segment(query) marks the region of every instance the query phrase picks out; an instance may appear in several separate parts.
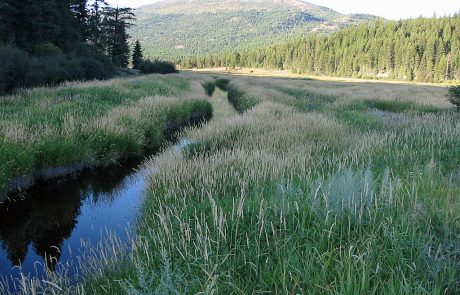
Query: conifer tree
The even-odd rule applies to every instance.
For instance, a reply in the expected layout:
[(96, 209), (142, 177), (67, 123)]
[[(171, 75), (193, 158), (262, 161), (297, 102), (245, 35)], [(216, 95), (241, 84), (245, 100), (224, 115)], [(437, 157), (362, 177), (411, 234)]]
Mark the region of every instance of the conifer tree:
[(129, 36), (125, 30), (132, 25), (131, 21), (134, 20), (134, 14), (131, 8), (107, 7), (104, 10), (103, 30), (105, 39), (104, 44), (106, 47), (106, 51), (115, 66), (126, 68), (129, 63), (130, 53), (130, 49), (128, 41)]
[(103, 19), (103, 10), (107, 4), (104, 0), (94, 0), (91, 7), (90, 15), (88, 21), (88, 39), (89, 43), (97, 52), (101, 53), (105, 53), (103, 41), (102, 25)]
[(71, 4), (71, 8), (77, 23), (81, 41), (86, 42), (88, 37), (88, 20), (89, 16), (88, 5), (88, 1), (86, 0), (73, 0), (73, 3)]
[[(432, 19), (420, 18), (395, 22), (378, 20), (343, 29), (333, 34), (324, 36), (315, 34), (297, 39), (281, 45), (274, 45), (264, 48), (257, 48), (240, 51), (237, 60), (234, 52), (225, 52), (204, 60), (212, 60), (212, 66), (221, 67), (232, 67), (236, 64), (243, 67), (262, 67), (268, 69), (284, 69), (302, 73), (352, 77), (375, 76), (379, 74), (386, 74), (389, 78), (421, 81), (426, 82), (438, 82), (448, 80), (460, 80), (460, 14), (449, 17)], [(182, 66), (187, 65), (193, 66), (197, 65), (197, 57), (181, 59)], [(198, 66), (209, 66), (209, 62), (199, 61)]]
[[(0, 56), (15, 55), (4, 61), (4, 65), (0, 71), (0, 80), (9, 81), (8, 83), (0, 83), (0, 93), (13, 91), (17, 87), (39, 86), (45, 84), (51, 85), (71, 80), (100, 79), (111, 77), (113, 73), (113, 66), (125, 67), (129, 64), (130, 54), (127, 30), (134, 15), (130, 8), (110, 8), (104, 0), (0, 0)], [(17, 76), (15, 72), (23, 73)]]
[(449, 87), (447, 97), (450, 102), (456, 106), (458, 111), (460, 112), (460, 85), (456, 85), (458, 86), (453, 86)]
[(133, 67), (134, 69), (138, 69), (140, 64), (141, 63), (143, 58), (143, 54), (140, 42), (138, 39), (135, 43), (133, 51), (132, 60)]

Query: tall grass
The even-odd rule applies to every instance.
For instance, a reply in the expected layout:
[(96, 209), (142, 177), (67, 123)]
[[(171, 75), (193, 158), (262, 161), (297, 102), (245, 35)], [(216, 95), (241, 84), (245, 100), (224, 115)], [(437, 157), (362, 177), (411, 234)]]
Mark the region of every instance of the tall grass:
[(211, 107), (201, 93), (186, 92), (190, 90), (189, 80), (177, 76), (173, 77), (149, 76), (144, 78), (111, 80), (107, 82), (75, 83), (56, 88), (42, 88), (31, 90), (25, 90), (18, 95), (0, 98), (0, 192), (21, 188), (21, 184), (31, 184), (35, 178), (41, 178), (45, 175), (53, 176), (53, 170), (59, 176), (58, 171), (72, 171), (98, 165), (107, 165), (122, 158), (141, 154), (146, 149), (151, 149), (160, 146), (168, 132), (194, 119), (209, 118), (212, 113)]
[(208, 96), (212, 96), (213, 95), (216, 88), (216, 85), (215, 81), (209, 80), (204, 82), (203, 81), (202, 85), (205, 90), (205, 91)]
[[(147, 162), (157, 172), (150, 177), (148, 193), (129, 255), (110, 264), (87, 272), (86, 280), (72, 291), (81, 294), (392, 294), (456, 294), (460, 292), (460, 183), (457, 176), (460, 165), (460, 126), (457, 115), (448, 109), (440, 96), (422, 98), (418, 95), (425, 91), (409, 86), (413, 94), (409, 96), (406, 88), (393, 88), (391, 97), (379, 96), (379, 86), (366, 85), (355, 91), (370, 94), (356, 97), (340, 88), (340, 83), (313, 89), (314, 82), (268, 79), (236, 78), (227, 86), (230, 94), (232, 86), (243, 94), (239, 97), (242, 113), (217, 117), (200, 129), (189, 129), (183, 135), (192, 142), (181, 153), (166, 151)], [(187, 78), (202, 83), (208, 77), (186, 73)], [(403, 101), (403, 106), (389, 105), (380, 101)], [(312, 99), (317, 107), (311, 109), (302, 107)], [(211, 99), (217, 114), (223, 108)], [(437, 109), (435, 113), (424, 109), (425, 104)], [(321, 100), (322, 95), (334, 98)]]
[[(359, 121), (354, 125), (337, 118), (337, 113), (349, 111), (350, 102), (338, 97), (334, 102), (324, 101), (325, 106), (313, 111), (296, 112), (299, 98), (266, 86), (273, 81), (261, 80), (244, 89), (245, 95), (256, 97), (260, 103), (243, 114), (217, 119), (201, 129), (189, 131), (185, 136), (195, 142), (181, 154), (163, 154), (151, 160), (158, 172), (150, 178), (150, 192), (143, 209), (134, 250), (131, 271), (119, 284), (103, 284), (112, 274), (105, 275), (85, 287), (94, 291), (106, 289), (113, 294), (155, 294), (159, 290), (172, 294), (253, 294), (257, 293), (294, 294), (457, 294), (460, 290), (460, 245), (458, 221), (460, 214), (460, 185), (452, 176), (460, 166), (460, 126), (457, 116), (450, 111), (427, 112), (419, 107), (417, 100), (404, 99), (411, 107), (395, 108), (401, 115), (402, 124), (391, 124), (368, 110), (384, 108), (389, 113), (387, 105), (380, 107), (380, 97), (369, 107), (353, 110), (365, 118), (373, 118), (385, 128), (367, 128), (368, 120)], [(233, 81), (230, 87), (249, 85), (242, 81)], [(429, 103), (443, 108), (434, 98)]]

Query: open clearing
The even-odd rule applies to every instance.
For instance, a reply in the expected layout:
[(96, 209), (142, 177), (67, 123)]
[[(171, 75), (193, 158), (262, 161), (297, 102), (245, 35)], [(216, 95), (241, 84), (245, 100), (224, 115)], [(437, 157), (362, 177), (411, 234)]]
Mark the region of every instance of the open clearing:
[[(190, 142), (180, 153), (167, 150), (149, 160), (146, 165), (157, 172), (149, 178), (148, 194), (142, 209), (136, 236), (127, 256), (123, 247), (103, 247), (102, 258), (86, 259), (86, 280), (76, 286), (63, 276), (53, 275), (48, 279), (68, 293), (87, 294), (420, 294), (458, 294), (460, 286), (460, 185), (458, 178), (460, 167), (460, 116), (444, 98), (445, 88), (426, 85), (284, 79), (188, 72), (168, 77), (149, 76), (140, 84), (154, 93), (158, 79), (174, 88), (176, 81), (183, 81), (183, 93), (212, 104), (215, 117), (201, 128), (189, 128), (181, 135)], [(231, 83), (221, 83), (235, 112), (225, 102), (223, 92), (216, 90), (212, 98), (206, 98), (202, 83), (215, 81), (213, 75)], [(31, 289), (50, 292), (57, 287), (35, 280), (24, 280), (21, 285), (25, 293)], [(14, 99), (8, 98), (1, 104), (18, 104)], [(116, 79), (114, 87), (125, 82)], [(78, 92), (70, 97), (78, 99)]]
[(321, 81), (327, 81), (332, 83), (337, 82), (345, 82), (368, 83), (400, 84), (405, 85), (424, 85), (444, 88), (445, 86), (439, 83), (425, 83), (409, 81), (390, 80), (382, 78), (383, 79), (373, 79), (351, 78), (341, 77), (321, 76), (317, 76), (305, 74), (300, 74), (285, 70), (270, 70), (258, 68), (243, 68), (231, 69), (223, 67), (218, 68), (207, 68), (188, 70), (189, 71), (198, 73), (215, 74), (222, 74), (238, 76), (264, 77), (269, 78), (282, 78), (297, 79)]

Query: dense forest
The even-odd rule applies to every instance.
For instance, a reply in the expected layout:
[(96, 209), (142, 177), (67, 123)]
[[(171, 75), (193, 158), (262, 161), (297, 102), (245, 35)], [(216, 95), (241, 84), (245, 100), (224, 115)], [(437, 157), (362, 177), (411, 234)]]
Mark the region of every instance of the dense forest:
[(319, 75), (366, 78), (385, 78), (427, 82), (440, 82), (448, 80), (460, 80), (460, 16), (456, 15), (452, 17), (434, 18), (422, 18), (399, 21), (389, 21), (379, 20), (344, 29), (328, 36), (311, 35), (307, 37), (294, 40), (282, 45), (276, 45), (264, 48), (240, 51), (226, 52), (219, 55), (181, 58), (178, 62), (183, 68), (233, 67), (243, 67), (290, 70), (297, 73), (305, 73)]
[(344, 15), (328, 8), (310, 4), (300, 0), (254, 0), (250, 1), (238, 0), (164, 0), (155, 4), (141, 7), (136, 10), (137, 24), (131, 28), (130, 33), (134, 38), (142, 41), (146, 56), (166, 58), (188, 55), (216, 54), (223, 51), (238, 50), (267, 46), (274, 44), (283, 44), (291, 38), (304, 36), (310, 32), (323, 33), (329, 33), (334, 32), (341, 28), (361, 23), (377, 17), (366, 15)]
[(30, 87), (40, 85), (51, 85), (65, 81), (74, 80), (101, 79), (111, 77), (116, 68), (123, 68), (128, 66), (130, 57), (130, 48), (127, 31), (134, 19), (134, 14), (130, 8), (121, 8), (108, 6), (104, 0), (0, 0), (0, 93), (9, 92), (18, 87)]

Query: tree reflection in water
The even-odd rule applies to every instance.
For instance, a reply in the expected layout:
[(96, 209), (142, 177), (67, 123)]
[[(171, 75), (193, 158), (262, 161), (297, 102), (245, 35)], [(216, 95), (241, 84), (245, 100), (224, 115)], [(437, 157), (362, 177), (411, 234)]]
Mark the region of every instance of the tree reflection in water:
[(30, 249), (42, 258), (50, 270), (54, 270), (61, 257), (64, 241), (70, 238), (78, 222), (82, 206), (86, 201), (95, 205), (109, 205), (120, 196), (129, 184), (126, 179), (135, 173), (135, 169), (139, 166), (140, 160), (133, 160), (117, 166), (80, 174), (77, 179), (69, 177), (58, 182), (41, 184), (21, 195), (13, 196), (0, 205), (0, 237), (1, 251), (5, 252), (12, 265), (17, 266), (22, 265), (27, 258)]

